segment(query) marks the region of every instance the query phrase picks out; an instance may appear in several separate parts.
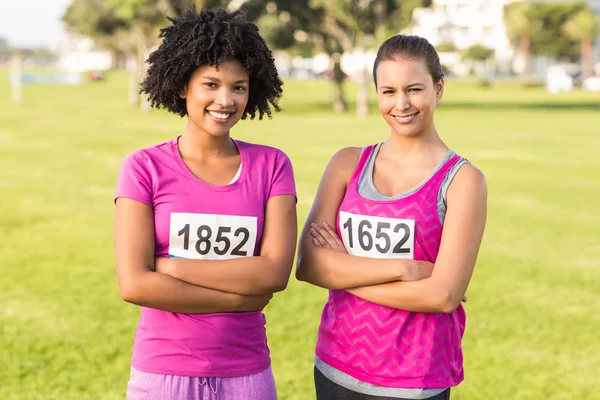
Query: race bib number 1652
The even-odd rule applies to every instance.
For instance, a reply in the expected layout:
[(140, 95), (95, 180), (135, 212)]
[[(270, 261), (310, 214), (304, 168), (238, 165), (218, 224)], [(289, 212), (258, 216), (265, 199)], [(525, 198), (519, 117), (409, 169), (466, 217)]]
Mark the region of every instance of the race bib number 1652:
[(415, 220), (390, 218), (355, 214), (342, 211), (340, 213), (339, 226), (342, 236), (342, 240), (348, 253), (352, 255), (374, 258), (393, 258), (414, 259), (414, 238)]
[(169, 256), (193, 259), (227, 259), (253, 256), (257, 234), (257, 217), (208, 214), (180, 213), (171, 213), (170, 222), (170, 233)]

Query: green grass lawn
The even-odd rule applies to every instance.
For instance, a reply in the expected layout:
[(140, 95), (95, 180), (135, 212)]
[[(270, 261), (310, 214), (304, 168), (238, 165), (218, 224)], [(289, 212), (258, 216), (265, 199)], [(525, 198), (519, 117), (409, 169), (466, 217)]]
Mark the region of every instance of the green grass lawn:
[[(600, 252), (598, 203), (600, 199), (600, 95), (580, 92), (550, 96), (539, 89), (466, 86), (449, 82), (437, 115), (437, 128), (449, 145), (485, 172), (489, 188), (489, 216), (484, 242), (469, 292), (467, 332), (464, 341), (466, 381), (453, 391), (453, 400), (520, 399), (600, 399)], [(128, 376), (133, 334), (139, 315), (138, 308), (120, 300), (115, 277), (112, 240), (113, 195), (117, 170), (123, 157), (131, 151), (181, 134), (185, 121), (160, 111), (145, 115), (127, 106), (126, 77), (111, 73), (107, 82), (74, 86), (24, 86), (24, 104), (11, 105), (6, 71), (0, 71), (0, 329), (0, 399), (123, 399)], [(324, 166), (339, 147), (372, 143), (386, 139), (389, 131), (375, 109), (366, 120), (331, 114), (329, 85), (323, 82), (285, 82), (284, 112), (270, 120), (242, 122), (234, 131), (235, 138), (281, 147), (292, 159), (297, 180), (300, 224), (305, 220)], [(313, 400), (312, 363), (316, 332), (326, 291), (292, 280), (286, 291), (276, 295), (267, 309), (268, 335), (280, 400)]]

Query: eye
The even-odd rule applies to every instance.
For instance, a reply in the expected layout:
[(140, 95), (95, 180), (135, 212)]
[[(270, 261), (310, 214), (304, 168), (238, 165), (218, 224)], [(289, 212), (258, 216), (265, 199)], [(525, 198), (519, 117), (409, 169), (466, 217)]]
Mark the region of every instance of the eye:
[(218, 86), (213, 82), (207, 82), (205, 83), (204, 84), (204, 85), (210, 88), (215, 88)]
[(423, 90), (420, 88), (412, 88), (408, 90), (410, 91), (408, 92), (419, 92)]
[(381, 93), (386, 94), (393, 94), (393, 90), (385, 90)]
[(237, 86), (233, 89), (236, 91), (242, 92), (246, 90), (246, 87), (244, 86)]

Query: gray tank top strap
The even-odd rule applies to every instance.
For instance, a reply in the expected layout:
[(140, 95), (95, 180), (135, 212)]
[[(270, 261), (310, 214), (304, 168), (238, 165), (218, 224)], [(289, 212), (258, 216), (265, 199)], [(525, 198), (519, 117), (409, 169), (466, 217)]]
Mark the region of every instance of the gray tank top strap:
[(462, 158), (457, 162), (455, 163), (447, 173), (444, 178), (440, 187), (440, 191), (439, 191), (436, 205), (440, 221), (443, 225), (445, 218), (446, 211), (447, 207), (447, 192), (449, 187), (460, 168), (469, 162), (466, 159)]

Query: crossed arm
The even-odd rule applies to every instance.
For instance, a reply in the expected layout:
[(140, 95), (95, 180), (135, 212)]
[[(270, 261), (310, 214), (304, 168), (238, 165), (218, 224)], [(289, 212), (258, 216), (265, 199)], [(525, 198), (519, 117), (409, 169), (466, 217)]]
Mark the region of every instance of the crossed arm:
[(297, 228), (295, 198), (289, 194), (269, 198), (265, 213), (265, 223), (259, 256), (227, 260), (198, 260), (154, 258), (154, 221), (151, 207), (127, 198), (119, 198), (116, 203), (115, 220), (115, 249), (118, 281), (121, 295), (124, 300), (139, 305), (173, 312), (190, 313), (208, 313), (262, 310), (271, 298), (273, 293), (285, 289), (291, 271), (295, 249)]
[(483, 175), (474, 167), (466, 165), (460, 169), (449, 188), (447, 196), (447, 210), (440, 249), (435, 265), (420, 261), (389, 259), (385, 260), (356, 257), (347, 254), (333, 227), (338, 209), (359, 156), (361, 150), (349, 148), (340, 151), (332, 158), (324, 174), (314, 203), (301, 236), (296, 275), (298, 279), (329, 289), (343, 289), (366, 300), (385, 306), (417, 312), (453, 312), (463, 299), (473, 271), (485, 224), (487, 191)]
[[(348, 254), (334, 230), (337, 212), (344, 196), (347, 184), (351, 177), (360, 155), (360, 148), (345, 148), (336, 153), (329, 163), (324, 173), (311, 210), (308, 216), (300, 239), (296, 275), (298, 279), (327, 289), (348, 289), (404, 280), (420, 279), (431, 274), (432, 263), (398, 259), (380, 259), (352, 256)], [(327, 231), (331, 232), (330, 236), (336, 238), (337, 242), (330, 241), (333, 245), (320, 245), (317, 238)]]

